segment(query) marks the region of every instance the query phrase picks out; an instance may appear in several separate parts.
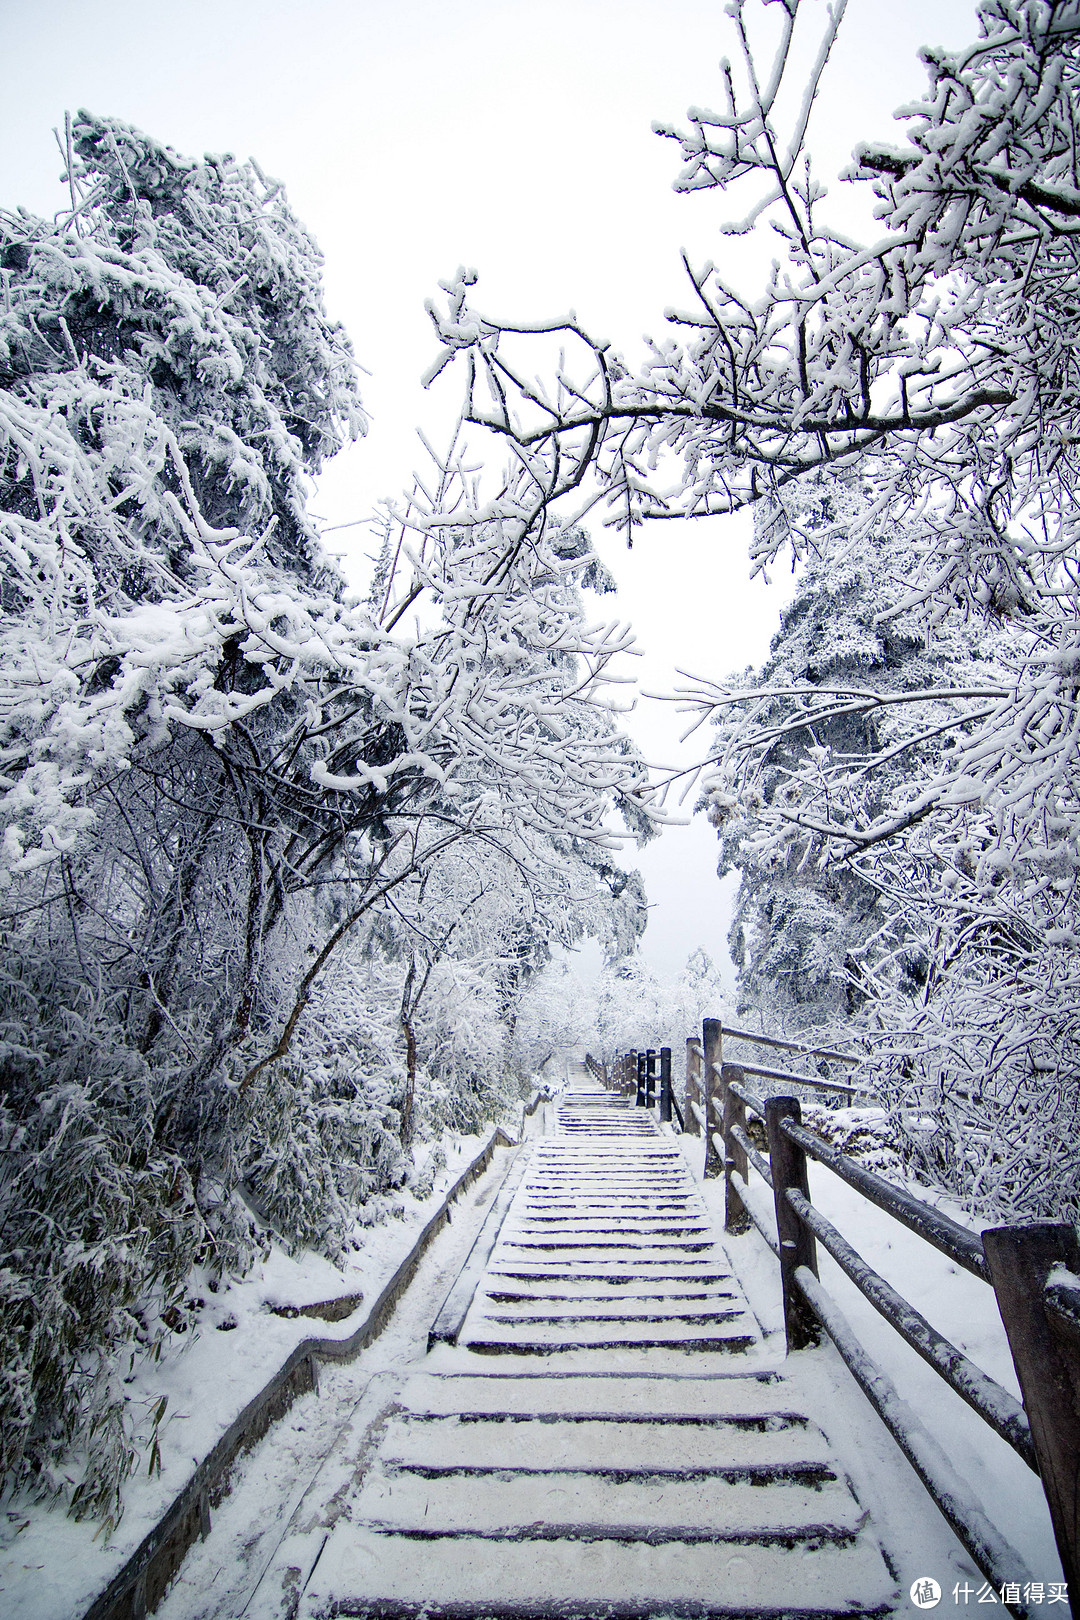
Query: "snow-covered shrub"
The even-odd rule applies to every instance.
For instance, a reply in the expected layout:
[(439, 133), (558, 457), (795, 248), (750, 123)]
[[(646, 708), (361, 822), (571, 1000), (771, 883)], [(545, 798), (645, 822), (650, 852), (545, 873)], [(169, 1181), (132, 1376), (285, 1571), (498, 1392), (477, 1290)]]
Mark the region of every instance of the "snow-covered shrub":
[[(1061, 1033), (1050, 1023), (1039, 1048), (1037, 1034), (1010, 1050), (1001, 1030), (1009, 1031), (1009, 1013), (979, 1039), (968, 1020), (974, 1010), (959, 1001), (946, 1021), (937, 1006), (912, 1031), (888, 1032), (878, 1046), (870, 1074), (887, 1101), (893, 1138), (912, 1175), (946, 1190), (973, 1215), (990, 1221), (1060, 1219), (1080, 1222), (1080, 1096), (1076, 1081), (1076, 1059), (1061, 1061)], [(985, 1017), (985, 1003), (974, 1011)]]
[(119, 1515), (119, 1488), (135, 1460), (131, 1421), (119, 1374), (121, 1350), (151, 1353), (169, 1331), (162, 1317), (181, 1299), (192, 1266), (200, 1260), (219, 1275), (246, 1268), (259, 1246), (244, 1211), (229, 1207), (221, 1219), (211, 1219), (193, 1142), (186, 1153), (160, 1125), (160, 1089), (144, 1057), (124, 1041), (113, 1010), (98, 988), (84, 982), (78, 961), (24, 955), (9, 939), (0, 981), (3, 1101), (0, 1105), (0, 1242), (0, 1461), (8, 1483), (30, 1480), (68, 1495), (77, 1514), (91, 1513), (112, 1524)]
[(816, 1104), (804, 1104), (802, 1110), (803, 1122), (825, 1141), (866, 1168), (893, 1180), (902, 1175), (904, 1166), (901, 1154), (897, 1149), (895, 1128), (886, 1111), (879, 1108), (861, 1108), (855, 1107), (829, 1108)]

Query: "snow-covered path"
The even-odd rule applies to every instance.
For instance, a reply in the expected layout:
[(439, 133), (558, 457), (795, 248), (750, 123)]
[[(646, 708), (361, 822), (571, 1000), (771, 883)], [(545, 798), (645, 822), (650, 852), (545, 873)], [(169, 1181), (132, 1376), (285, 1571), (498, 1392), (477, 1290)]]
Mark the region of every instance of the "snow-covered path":
[[(677, 1144), (658, 1132), (651, 1112), (629, 1108), (591, 1081), (559, 1103), (556, 1134), (537, 1144), (463, 1327), (459, 1342), (476, 1352), (558, 1355), (560, 1362), (583, 1351), (748, 1351), (760, 1338)], [(643, 1370), (654, 1368), (655, 1357), (636, 1357)]]
[[(557, 1111), (546, 1104), (546, 1133), (498, 1159), (432, 1245), (383, 1335), (349, 1366), (323, 1369), (320, 1394), (303, 1397), (238, 1468), (233, 1491), (214, 1509), (212, 1534), (190, 1552), (159, 1614), (162, 1620), (305, 1620), (321, 1615), (572, 1616), (911, 1614), (910, 1582), (936, 1575), (951, 1607), (954, 1581), (975, 1595), (982, 1581), (828, 1342), (785, 1360), (775, 1261), (755, 1235), (717, 1241), (723, 1182), (700, 1182), (698, 1139), (670, 1135), (646, 1110), (627, 1109), (580, 1077)], [(1012, 1534), (1022, 1502), (1013, 1489), (995, 1521)], [(861, 1241), (884, 1266), (880, 1240), (859, 1211)], [(1000, 1463), (971, 1463), (973, 1484), (981, 1489)], [(454, 1320), (453, 1332), (428, 1351), (431, 1327)], [(1052, 1559), (1036, 1558), (1036, 1574), (1060, 1578)], [(962, 1438), (940, 1414), (950, 1453)], [(918, 1410), (937, 1412), (915, 1391)]]
[[(381, 1363), (311, 1402), (258, 1460), (267, 1477), (306, 1451), (305, 1421), (311, 1432), (306, 1474), (293, 1460), (291, 1493), (267, 1478), (261, 1519), (253, 1510), (261, 1481), (249, 1472), (235, 1498), (221, 1504), (210, 1539), (189, 1558), (161, 1620), (210, 1620), (210, 1616), (830, 1615), (894, 1612), (898, 1592), (864, 1514), (804, 1400), (766, 1347), (676, 1143), (653, 1120), (584, 1084), (563, 1099), (555, 1133), (524, 1150), (530, 1157), (455, 1344), (424, 1354), (417, 1341), (425, 1307), (431, 1323), (438, 1282), (420, 1275)], [(247, 1565), (243, 1583), (235, 1580), (234, 1561)]]
[(784, 1360), (775, 1262), (754, 1234), (718, 1244), (714, 1206), (723, 1184), (696, 1181), (699, 1143), (658, 1130), (650, 1112), (624, 1108), (580, 1076), (547, 1134), (497, 1162), (432, 1245), (383, 1335), (350, 1366), (324, 1370), (321, 1394), (303, 1397), (239, 1467), (232, 1492), (214, 1511), (211, 1536), (191, 1551), (158, 1616), (165, 1620), (283, 1620), (320, 1615), (617, 1616), (913, 1613), (906, 1591), (912, 1580), (934, 1574), (951, 1597), (953, 1583), (982, 1581), (828, 1343)]

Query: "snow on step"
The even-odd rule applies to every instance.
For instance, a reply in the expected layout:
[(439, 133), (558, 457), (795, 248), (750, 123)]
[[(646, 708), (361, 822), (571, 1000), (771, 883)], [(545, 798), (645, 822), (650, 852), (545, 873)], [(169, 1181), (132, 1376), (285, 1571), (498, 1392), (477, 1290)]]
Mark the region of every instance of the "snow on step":
[[(630, 1279), (623, 1281), (606, 1278), (587, 1280), (554, 1276), (549, 1278), (530, 1276), (524, 1280), (494, 1279), (489, 1285), (487, 1298), (499, 1306), (528, 1307), (541, 1299), (557, 1303), (626, 1304)], [(691, 1304), (735, 1298), (738, 1292), (730, 1281), (719, 1280), (708, 1283), (672, 1278), (634, 1280), (633, 1298), (643, 1303), (653, 1301), (663, 1304), (681, 1300)]]
[(466, 1616), (514, 1615), (523, 1620), (548, 1615), (666, 1617), (784, 1616), (788, 1620), (811, 1616), (886, 1615), (895, 1612), (895, 1586), (876, 1548), (861, 1539), (850, 1545), (825, 1541), (809, 1555), (802, 1545), (695, 1543), (607, 1539), (543, 1542), (464, 1536), (418, 1539), (371, 1530), (332, 1534), (313, 1574), (306, 1595), (306, 1611), (343, 1617)]
[(457, 1343), (405, 1379), (383, 1421), (377, 1451), (347, 1509), (329, 1532), (302, 1600), (302, 1615), (380, 1620), (658, 1620), (804, 1620), (895, 1614), (901, 1601), (876, 1541), (817, 1424), (795, 1408), (785, 1376), (731, 1355), (761, 1341), (681, 1159), (644, 1111), (632, 1110), (596, 1089), (563, 1100), (556, 1135), (538, 1144), (474, 1295)]
[(654, 1476), (635, 1481), (552, 1471), (539, 1482), (533, 1477), (452, 1476), (431, 1478), (379, 1470), (368, 1477), (353, 1514), (373, 1528), (427, 1538), (475, 1534), (511, 1540), (643, 1540), (651, 1543), (737, 1540), (800, 1541), (805, 1548), (825, 1541), (852, 1542), (861, 1528), (863, 1514), (845, 1486), (832, 1480), (811, 1488), (786, 1480), (770, 1481), (751, 1490), (715, 1477), (692, 1480)]
[(709, 1474), (746, 1478), (781, 1475), (799, 1479), (833, 1477), (828, 1447), (820, 1430), (800, 1420), (769, 1419), (770, 1426), (749, 1428), (729, 1419), (700, 1418), (675, 1426), (662, 1421), (548, 1417), (482, 1418), (454, 1416), (390, 1420), (381, 1451), (384, 1462), (433, 1474), (517, 1471), (536, 1474), (554, 1470), (612, 1475), (639, 1473), (684, 1477)]
[(469, 1374), (414, 1373), (398, 1393), (397, 1409), (419, 1416), (478, 1414), (509, 1416), (541, 1416), (548, 1415), (610, 1417), (656, 1421), (690, 1418), (725, 1418), (751, 1424), (775, 1417), (795, 1421), (785, 1380), (775, 1372), (735, 1374), (727, 1370), (706, 1376), (591, 1373)]
[(306, 1613), (345, 1616), (548, 1616), (761, 1616), (882, 1615), (893, 1611), (897, 1594), (856, 1500), (832, 1467), (827, 1444), (818, 1427), (786, 1409), (787, 1387), (778, 1375), (655, 1376), (415, 1374), (402, 1387), (375, 1466), (369, 1471), (346, 1523), (335, 1528), (311, 1578)]
[[(558, 1134), (536, 1145), (462, 1329), (459, 1342), (477, 1352), (536, 1355), (577, 1350), (662, 1349), (688, 1354), (716, 1351), (736, 1355), (758, 1343), (758, 1335), (679, 1151), (658, 1131), (652, 1116), (600, 1095), (587, 1108), (576, 1095), (558, 1110)], [(619, 1134), (633, 1116), (633, 1141)]]
[(506, 1323), (549, 1321), (565, 1323), (611, 1321), (656, 1321), (679, 1320), (698, 1322), (705, 1320), (730, 1320), (738, 1311), (732, 1306), (732, 1295), (709, 1297), (693, 1303), (682, 1296), (643, 1299), (636, 1294), (631, 1301), (610, 1300), (567, 1302), (549, 1295), (534, 1295), (527, 1301), (507, 1300), (500, 1296), (489, 1295), (488, 1320)]

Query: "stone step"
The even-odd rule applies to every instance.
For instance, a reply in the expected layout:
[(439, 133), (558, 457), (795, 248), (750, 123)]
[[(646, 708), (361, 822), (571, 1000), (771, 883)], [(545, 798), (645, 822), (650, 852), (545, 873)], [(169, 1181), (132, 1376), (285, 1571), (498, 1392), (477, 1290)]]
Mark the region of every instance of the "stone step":
[[(635, 1259), (611, 1260), (572, 1260), (560, 1264), (528, 1254), (502, 1255), (489, 1268), (488, 1277), (508, 1277), (518, 1281), (535, 1277), (558, 1280), (563, 1277), (568, 1281), (617, 1281), (630, 1284), (641, 1279), (641, 1271)], [(696, 1255), (689, 1255), (665, 1267), (652, 1267), (647, 1281), (729, 1281), (732, 1274), (726, 1264), (719, 1264), (709, 1256), (694, 1265)]]
[(619, 1303), (627, 1300), (693, 1304), (740, 1297), (733, 1282), (694, 1287), (676, 1282), (653, 1284), (637, 1281), (620, 1284), (583, 1283), (576, 1289), (572, 1280), (556, 1279), (549, 1281), (537, 1280), (531, 1288), (522, 1283), (513, 1289), (496, 1278), (485, 1282), (481, 1291), (484, 1297), (498, 1305), (533, 1305), (539, 1301), (565, 1303)]
[[(587, 1189), (574, 1198), (561, 1194), (543, 1198), (533, 1194), (531, 1187), (526, 1189), (521, 1208), (549, 1214), (553, 1218), (573, 1219), (577, 1212), (584, 1214), (595, 1212), (612, 1213), (625, 1210), (632, 1213), (642, 1211), (642, 1205), (635, 1199), (610, 1197), (601, 1199)], [(695, 1195), (654, 1197), (650, 1192), (643, 1195), (646, 1200), (645, 1208), (654, 1213), (681, 1213), (685, 1210), (697, 1215), (704, 1207)]]
[(525, 1540), (627, 1539), (651, 1542), (753, 1539), (810, 1543), (853, 1540), (866, 1518), (843, 1483), (827, 1480), (812, 1488), (784, 1479), (769, 1479), (752, 1489), (713, 1476), (690, 1480), (651, 1476), (628, 1480), (564, 1472), (508, 1477), (451, 1475), (429, 1478), (403, 1472), (378, 1470), (369, 1475), (352, 1510), (352, 1523), (429, 1538), (473, 1534)]
[(506, 1222), (501, 1235), (504, 1242), (513, 1239), (612, 1238), (620, 1236), (628, 1240), (655, 1239), (671, 1239), (681, 1241), (705, 1239), (710, 1245), (714, 1241), (709, 1227), (705, 1222), (660, 1220), (651, 1223), (639, 1220), (613, 1221), (582, 1220), (575, 1223), (551, 1222), (523, 1216), (512, 1223)]
[(645, 1416), (648, 1421), (725, 1418), (759, 1426), (777, 1416), (788, 1422), (800, 1421), (790, 1414), (786, 1384), (777, 1373), (734, 1374), (727, 1371), (706, 1376), (659, 1376), (624, 1374), (436, 1374), (417, 1372), (406, 1381), (397, 1399), (401, 1409), (418, 1414), (445, 1415), (480, 1413), (521, 1416), (563, 1415), (625, 1418)]
[(607, 1476), (646, 1474), (681, 1478), (709, 1475), (835, 1479), (828, 1444), (818, 1427), (803, 1420), (775, 1414), (761, 1421), (697, 1417), (674, 1426), (662, 1420), (648, 1419), (632, 1423), (600, 1418), (472, 1416), (420, 1416), (408, 1413), (389, 1420), (380, 1453), (383, 1464), (435, 1472), (505, 1471), (538, 1474), (550, 1471), (595, 1473)]
[(517, 1330), (485, 1319), (481, 1313), (469, 1321), (461, 1335), (461, 1344), (478, 1353), (508, 1353), (531, 1355), (557, 1355), (584, 1349), (631, 1349), (646, 1350), (679, 1349), (689, 1352), (744, 1352), (753, 1346), (757, 1337), (754, 1324), (742, 1313), (726, 1324), (648, 1324), (576, 1325), (571, 1334), (556, 1325), (535, 1324)]
[(804, 1546), (742, 1545), (606, 1539), (542, 1542), (462, 1536), (448, 1544), (341, 1524), (330, 1535), (305, 1593), (308, 1612), (384, 1620), (424, 1614), (445, 1617), (515, 1616), (520, 1617), (573, 1616), (575, 1620), (658, 1617), (724, 1620), (730, 1617), (878, 1616), (892, 1613), (899, 1594), (876, 1546), (860, 1537), (851, 1546), (825, 1541), (809, 1556)]
[(558, 1303), (541, 1300), (506, 1305), (485, 1292), (481, 1308), (483, 1321), (489, 1324), (514, 1325), (546, 1323), (573, 1326), (589, 1323), (610, 1324), (624, 1322), (712, 1324), (729, 1321), (744, 1314), (740, 1301), (733, 1304), (733, 1296), (695, 1303), (683, 1302), (642, 1301), (635, 1298), (595, 1303)]
[(714, 1246), (710, 1236), (705, 1239), (675, 1241), (601, 1244), (589, 1241), (587, 1234), (579, 1243), (570, 1239), (536, 1238), (523, 1236), (500, 1239), (493, 1257), (495, 1265), (507, 1260), (514, 1262), (527, 1257), (545, 1258), (550, 1262), (559, 1263), (564, 1259), (569, 1262), (612, 1261), (621, 1256), (623, 1264), (642, 1264), (652, 1266), (674, 1262), (705, 1253)]

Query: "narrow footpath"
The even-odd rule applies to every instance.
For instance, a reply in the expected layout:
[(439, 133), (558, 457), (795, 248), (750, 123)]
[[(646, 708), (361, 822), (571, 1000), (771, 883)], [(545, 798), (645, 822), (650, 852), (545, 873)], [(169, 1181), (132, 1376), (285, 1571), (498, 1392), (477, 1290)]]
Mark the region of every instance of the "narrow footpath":
[(909, 1612), (872, 1529), (867, 1505), (883, 1491), (861, 1475), (861, 1505), (812, 1411), (830, 1399), (762, 1333), (715, 1233), (678, 1141), (657, 1126), (654, 1115), (605, 1092), (583, 1072), (547, 1115), (546, 1131), (507, 1156), (425, 1259), (383, 1335), (351, 1365), (328, 1373), (323, 1394), (304, 1396), (244, 1464), (205, 1541), (193, 1547), (157, 1614), (160, 1620), (481, 1620), (485, 1617), (652, 1620), (789, 1620)]
[(676, 1146), (646, 1113), (584, 1084), (561, 1100), (555, 1134), (536, 1144), (454, 1346), (437, 1346), (426, 1368), (406, 1376), (387, 1412), (372, 1462), (332, 1530), (305, 1587), (302, 1613), (313, 1616), (784, 1615), (884, 1614), (895, 1606), (895, 1584), (818, 1427), (793, 1406), (783, 1375), (763, 1365), (761, 1337)]

